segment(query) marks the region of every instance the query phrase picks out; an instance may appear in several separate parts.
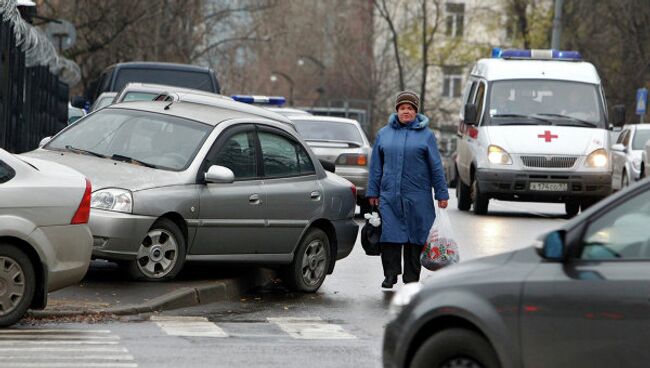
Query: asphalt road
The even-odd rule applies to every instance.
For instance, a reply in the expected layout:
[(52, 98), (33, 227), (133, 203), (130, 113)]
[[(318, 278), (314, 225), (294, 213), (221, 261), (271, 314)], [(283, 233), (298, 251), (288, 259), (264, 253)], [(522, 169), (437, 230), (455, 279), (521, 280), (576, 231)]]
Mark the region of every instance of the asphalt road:
[[(254, 366), (290, 368), (381, 367), (381, 348), (383, 328), (389, 319), (388, 306), (392, 292), (381, 292), (380, 287), (383, 276), (379, 257), (366, 257), (359, 244), (351, 255), (337, 264), (333, 275), (328, 276), (321, 290), (315, 294), (288, 293), (280, 282), (267, 289), (254, 292), (237, 302), (220, 303), (167, 312), (155, 316), (143, 315), (119, 321), (91, 324), (70, 323), (42, 324), (26, 327), (39, 330), (24, 336), (25, 344), (8, 344), (0, 333), (0, 358), (3, 367), (176, 367), (247, 367)], [(448, 210), (461, 251), (461, 261), (527, 246), (538, 236), (561, 225), (564, 221), (564, 205), (517, 203), (491, 201), (489, 216), (480, 216), (459, 212), (453, 199)], [(433, 277), (434, 273), (423, 270), (422, 279)]]

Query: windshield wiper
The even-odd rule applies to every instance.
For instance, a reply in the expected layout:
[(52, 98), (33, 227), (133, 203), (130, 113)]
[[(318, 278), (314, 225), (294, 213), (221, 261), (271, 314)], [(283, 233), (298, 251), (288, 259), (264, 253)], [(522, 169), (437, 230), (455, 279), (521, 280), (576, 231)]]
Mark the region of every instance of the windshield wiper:
[(158, 168), (158, 166), (156, 165), (144, 162), (137, 159), (122, 155), (117, 154), (113, 154), (110, 158), (117, 161), (125, 162), (139, 165), (151, 168)]
[(70, 145), (66, 145), (65, 148), (66, 150), (77, 153), (92, 155), (98, 157), (102, 158), (106, 158), (106, 156), (98, 153), (87, 150), (82, 149), (74, 147)]
[(557, 117), (559, 118), (571, 120), (580, 124), (593, 127), (597, 127), (597, 124), (592, 122), (586, 121), (581, 119), (566, 115), (561, 114), (549, 113), (539, 113), (538, 115), (548, 116)]
[[(545, 123), (545, 125), (551, 125), (554, 123), (547, 119), (537, 116), (533, 115), (515, 114), (498, 114), (490, 116), (493, 118), (523, 118), (527, 119), (536, 120)], [(540, 124), (527, 123), (519, 122), (517, 123), (502, 123), (498, 125), (538, 125)]]

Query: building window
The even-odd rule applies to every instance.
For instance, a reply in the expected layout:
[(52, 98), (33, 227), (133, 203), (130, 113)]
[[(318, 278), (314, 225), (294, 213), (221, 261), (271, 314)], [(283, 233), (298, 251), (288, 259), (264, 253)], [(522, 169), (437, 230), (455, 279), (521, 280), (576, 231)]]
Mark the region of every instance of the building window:
[(463, 37), (464, 24), (465, 4), (461, 3), (446, 3), (446, 35), (452, 37)]
[(461, 97), (462, 81), (462, 67), (453, 66), (449, 67), (443, 67), (443, 87), (442, 96), (454, 98)]

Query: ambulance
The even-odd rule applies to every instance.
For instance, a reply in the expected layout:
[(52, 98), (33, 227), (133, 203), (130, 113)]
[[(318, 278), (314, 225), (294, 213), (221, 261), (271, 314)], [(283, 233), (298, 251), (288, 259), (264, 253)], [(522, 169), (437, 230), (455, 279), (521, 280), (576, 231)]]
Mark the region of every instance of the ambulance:
[[(611, 193), (611, 165), (609, 143), (608, 111), (600, 78), (595, 67), (582, 59), (577, 51), (543, 50), (506, 50), (494, 49), (492, 58), (479, 60), (473, 67), (464, 90), (458, 132), (459, 136), (456, 163), (458, 176), (456, 193), (459, 210), (466, 211), (472, 209), (477, 214), (487, 214), (490, 199), (518, 201), (564, 203), (567, 215), (573, 216)], [(625, 113), (622, 107), (616, 107), (612, 125), (621, 125)]]

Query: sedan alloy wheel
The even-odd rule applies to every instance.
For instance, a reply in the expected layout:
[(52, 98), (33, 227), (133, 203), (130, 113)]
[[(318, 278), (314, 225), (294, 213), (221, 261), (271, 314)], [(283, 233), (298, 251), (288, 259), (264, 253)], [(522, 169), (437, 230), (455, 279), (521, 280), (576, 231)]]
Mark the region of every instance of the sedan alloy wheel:
[(293, 263), (288, 268), (287, 277), (287, 281), (293, 289), (305, 292), (315, 292), (322, 284), (326, 276), (330, 260), (330, 246), (328, 237), (326, 233), (320, 229), (316, 228), (311, 228), (303, 238), (296, 252)]
[(13, 245), (5, 244), (0, 244), (0, 327), (12, 325), (22, 317), (31, 303), (34, 294), (35, 286), (35, 274), (30, 260), (22, 251)]
[(131, 265), (131, 272), (136, 279), (142, 279), (150, 281), (159, 281), (171, 279), (180, 271), (185, 259), (185, 241), (177, 225), (170, 220), (166, 219), (159, 219), (152, 227), (146, 235), (140, 245), (135, 260)]

